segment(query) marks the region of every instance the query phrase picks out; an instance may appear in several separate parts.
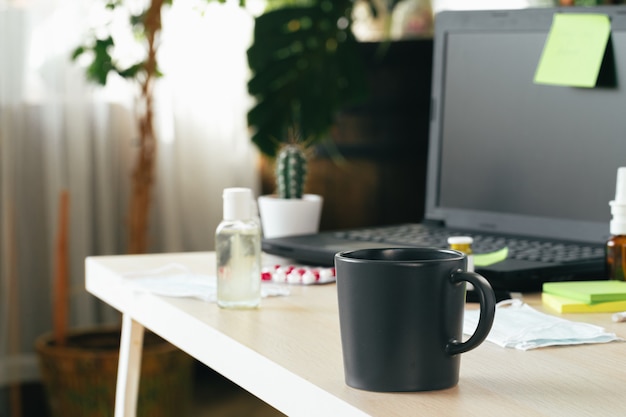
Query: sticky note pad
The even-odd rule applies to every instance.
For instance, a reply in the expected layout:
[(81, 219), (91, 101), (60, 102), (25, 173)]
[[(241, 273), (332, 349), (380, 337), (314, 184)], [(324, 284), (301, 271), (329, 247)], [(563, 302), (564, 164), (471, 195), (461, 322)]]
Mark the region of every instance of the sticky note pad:
[(595, 87), (611, 30), (609, 16), (600, 14), (586, 14), (556, 13), (535, 74), (535, 83), (579, 87)]
[(559, 313), (592, 313), (613, 312), (617, 312), (626, 310), (626, 300), (612, 301), (596, 303), (586, 303), (568, 298), (546, 293), (542, 293), (542, 301), (544, 305)]
[(622, 281), (608, 280), (601, 280), (599, 281), (582, 281), (560, 282), (549, 282), (543, 284), (543, 292), (576, 300), (589, 304), (602, 302), (626, 300), (626, 282)]

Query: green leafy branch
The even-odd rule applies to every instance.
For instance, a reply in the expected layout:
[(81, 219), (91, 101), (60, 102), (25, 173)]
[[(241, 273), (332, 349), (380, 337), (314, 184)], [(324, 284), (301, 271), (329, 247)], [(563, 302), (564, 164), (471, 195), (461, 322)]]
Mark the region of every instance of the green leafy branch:
[[(253, 75), (248, 84), (248, 92), (256, 98), (256, 103), (248, 114), (248, 125), (253, 128), (252, 140), (264, 154), (273, 157), (284, 144), (293, 140), (288, 130), (295, 127), (303, 138), (307, 138), (310, 145), (328, 138), (328, 132), (334, 121), (337, 113), (342, 107), (363, 101), (368, 95), (364, 68), (358, 48), (358, 43), (351, 30), (354, 0), (326, 0), (312, 1), (288, 1), (289, 6), (278, 8), (273, 3), (270, 10), (255, 19), (254, 44), (248, 50), (248, 62)], [(377, 13), (373, 0), (368, 0), (373, 13)], [(392, 9), (397, 1), (388, 1), (387, 6)]]

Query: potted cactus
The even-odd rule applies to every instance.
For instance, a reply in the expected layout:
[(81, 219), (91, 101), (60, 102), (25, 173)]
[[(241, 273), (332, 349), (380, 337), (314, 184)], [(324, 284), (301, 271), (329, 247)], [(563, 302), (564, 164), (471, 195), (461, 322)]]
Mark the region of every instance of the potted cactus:
[[(275, 162), (276, 194), (260, 196), (258, 202), (264, 237), (268, 238), (299, 234), (312, 233), (318, 231), (322, 208), (323, 199), (320, 195), (303, 193), (307, 174), (308, 150), (307, 143), (295, 140), (296, 136), (291, 133), (289, 142), (280, 145)], [(296, 129), (289, 129), (293, 132)]]
[(248, 61), (252, 74), (247, 90), (257, 101), (248, 114), (248, 124), (253, 130), (252, 140), (260, 150), (275, 165), (276, 194), (259, 197), (259, 208), (265, 238), (314, 232), (318, 229), (323, 197), (306, 193), (307, 161), (317, 148), (330, 139), (329, 131), (342, 107), (362, 101), (367, 97), (367, 85), (356, 40), (351, 29), (354, 0), (337, 0), (332, 2), (323, 0), (289, 1), (267, 11), (255, 19), (254, 41), (248, 52)]

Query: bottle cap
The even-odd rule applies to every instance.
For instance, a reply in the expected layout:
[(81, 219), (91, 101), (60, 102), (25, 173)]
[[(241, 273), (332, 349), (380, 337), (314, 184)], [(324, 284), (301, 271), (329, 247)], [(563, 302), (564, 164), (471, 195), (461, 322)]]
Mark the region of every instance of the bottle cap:
[(450, 238), (449, 236), (447, 241), (449, 245), (471, 245), (473, 242), (473, 238), (469, 236), (451, 236)]
[(253, 199), (253, 195), (251, 189), (247, 188), (226, 188), (223, 192), (223, 216), (224, 220), (247, 220), (252, 218), (252, 206), (251, 202)]
[(617, 174), (615, 199), (609, 202), (611, 209), (612, 219), (610, 222), (610, 233), (613, 235), (626, 235), (626, 167), (618, 167)]
[(626, 205), (626, 167), (620, 167), (617, 171), (616, 190), (614, 202), (620, 204)]

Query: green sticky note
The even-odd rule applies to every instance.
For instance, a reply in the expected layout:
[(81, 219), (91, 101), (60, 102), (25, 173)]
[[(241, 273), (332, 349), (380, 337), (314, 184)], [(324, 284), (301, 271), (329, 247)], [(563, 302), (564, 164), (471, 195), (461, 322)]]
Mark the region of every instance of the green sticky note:
[(535, 75), (535, 83), (579, 87), (595, 87), (611, 30), (609, 16), (600, 14), (567, 14), (555, 14)]
[(600, 280), (596, 281), (581, 281), (559, 282), (549, 282), (543, 284), (543, 292), (587, 303), (609, 302), (614, 301), (626, 300), (626, 282), (610, 280)]
[(503, 248), (494, 252), (478, 254), (474, 254), (474, 265), (481, 267), (487, 266), (503, 261), (507, 258), (508, 254), (508, 247)]

